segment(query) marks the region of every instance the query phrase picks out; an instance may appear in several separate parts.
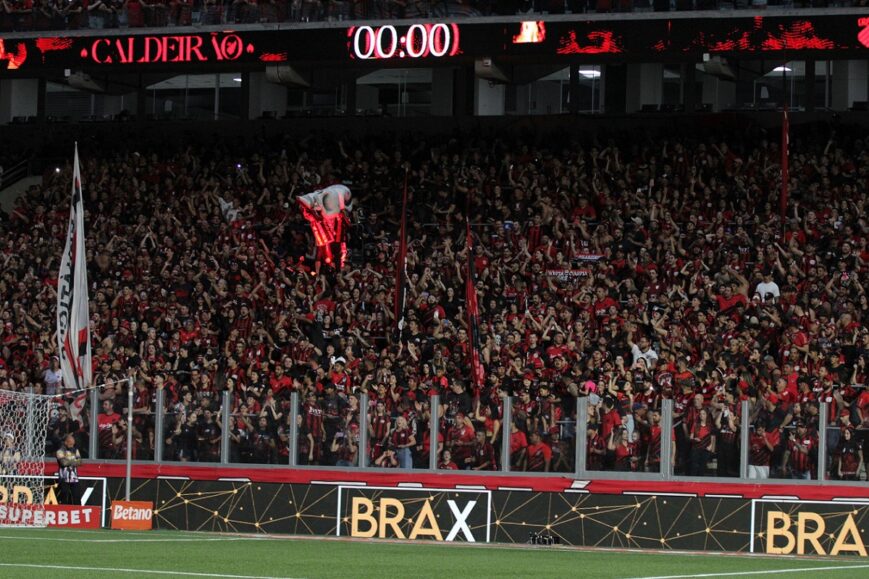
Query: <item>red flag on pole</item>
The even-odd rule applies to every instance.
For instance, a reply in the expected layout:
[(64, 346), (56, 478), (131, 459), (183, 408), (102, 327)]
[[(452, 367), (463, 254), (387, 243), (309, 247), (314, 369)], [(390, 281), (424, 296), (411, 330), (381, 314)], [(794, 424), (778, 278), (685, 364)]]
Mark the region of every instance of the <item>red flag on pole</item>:
[(400, 336), (404, 326), (404, 315), (406, 300), (406, 281), (407, 251), (406, 226), (408, 183), (408, 176), (406, 171), (404, 185), (401, 218), (399, 246), (396, 262), (395, 285), (394, 312), (394, 320)]
[(781, 158), (782, 182), (780, 196), (780, 214), (783, 224), (787, 214), (788, 198), (789, 174), (789, 123), (787, 105), (784, 105), (781, 142)]
[(468, 254), (468, 259), (466, 277), (466, 303), (469, 345), (469, 350), (472, 383), (474, 387), (475, 395), (479, 393), (482, 388), (485, 376), (480, 354), (478, 319), (478, 307), (475, 283), (475, 271), (473, 245), (469, 221), (466, 221), (466, 238)]

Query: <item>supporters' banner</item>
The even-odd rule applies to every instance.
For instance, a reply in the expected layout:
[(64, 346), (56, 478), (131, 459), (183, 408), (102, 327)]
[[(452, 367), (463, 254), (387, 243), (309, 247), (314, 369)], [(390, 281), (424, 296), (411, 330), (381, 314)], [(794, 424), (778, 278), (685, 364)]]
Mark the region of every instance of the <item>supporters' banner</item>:
[(395, 286), (394, 319), (400, 334), (404, 327), (404, 314), (406, 302), (406, 278), (407, 256), (406, 222), (407, 210), (408, 176), (406, 171), (404, 184), (402, 206), (399, 246), (396, 263)]
[(586, 253), (580, 253), (573, 258), (577, 261), (590, 262), (596, 262), (606, 257), (602, 254)]
[(348, 230), (350, 223), (348, 214), (352, 209), (351, 192), (345, 185), (336, 184), (296, 198), (303, 216), (309, 223), (317, 248), (317, 260), (334, 267), (339, 268), (343, 267), (346, 259)]
[(554, 278), (560, 282), (575, 282), (580, 279), (587, 277), (591, 275), (591, 271), (587, 269), (551, 269), (546, 271), (547, 276)]
[(134, 530), (151, 530), (153, 518), (153, 503), (148, 501), (113, 501), (111, 507), (111, 529)]
[(480, 355), (478, 319), (479, 315), (475, 283), (475, 273), (473, 243), (469, 222), (466, 218), (466, 237), (468, 256), (466, 279), (466, 303), (470, 356), (471, 376), (475, 391), (479, 391), (482, 386), (485, 378)]
[(60, 363), (64, 384), (67, 389), (81, 389), (88, 385), (91, 379), (91, 347), (88, 306), (88, 294), (85, 247), (84, 216), (79, 159), (76, 145), (74, 159), (73, 179), (68, 233), (59, 271), (57, 291), (57, 336), (60, 355)]
[(783, 221), (787, 213), (789, 178), (789, 123), (787, 106), (785, 105), (783, 113), (783, 117), (781, 143), (781, 159), (782, 181), (780, 199), (780, 212)]
[(75, 421), (79, 421), (85, 405), (87, 397), (87, 391), (82, 391), (77, 396), (67, 403), (67, 407), (71, 420)]

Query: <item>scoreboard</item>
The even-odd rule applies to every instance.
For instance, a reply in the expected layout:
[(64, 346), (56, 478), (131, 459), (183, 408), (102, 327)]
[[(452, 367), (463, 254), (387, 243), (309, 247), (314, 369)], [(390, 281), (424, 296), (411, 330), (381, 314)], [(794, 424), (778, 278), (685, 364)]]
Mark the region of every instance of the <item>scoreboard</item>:
[(493, 23), (464, 19), (458, 22), (410, 21), (367, 23), (344, 27), (290, 27), (234, 30), (147, 32), (108, 35), (105, 31), (69, 32), (40, 37), (23, 34), (0, 36), (0, 76), (18, 76), (65, 69), (88, 70), (134, 69), (140, 72), (159, 69), (180, 70), (252, 70), (276, 63), (313, 63), (335, 65), (412, 66), (414, 62), (426, 66), (486, 58), (503, 59), (508, 62), (556, 63), (560, 61), (699, 61), (704, 54), (737, 55), (748, 57), (821, 58), (869, 58), (869, 15), (821, 14), (806, 15), (699, 18), (651, 15), (613, 20), (547, 20)]

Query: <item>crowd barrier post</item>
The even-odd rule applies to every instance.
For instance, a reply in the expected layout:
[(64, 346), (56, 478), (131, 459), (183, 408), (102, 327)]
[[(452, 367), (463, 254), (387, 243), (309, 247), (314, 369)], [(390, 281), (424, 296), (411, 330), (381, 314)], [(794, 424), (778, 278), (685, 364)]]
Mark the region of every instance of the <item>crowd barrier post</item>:
[(576, 399), (576, 416), (575, 443), (575, 475), (577, 479), (583, 479), (587, 477), (587, 443), (588, 421), (588, 398), (584, 396)]
[(164, 388), (157, 388), (155, 395), (154, 418), (154, 429), (155, 433), (154, 440), (154, 460), (159, 463), (163, 461), (164, 441), (165, 432), (164, 425), (165, 393)]
[(750, 408), (748, 399), (741, 402), (740, 437), (740, 479), (744, 480), (748, 480), (749, 451), (750, 441)]
[(99, 438), (98, 417), (100, 407), (99, 404), (99, 394), (97, 386), (90, 389), (90, 407), (89, 444), (88, 452), (91, 459), (98, 459), (99, 443)]
[(670, 480), (674, 477), (673, 462), (673, 439), (675, 434), (673, 424), (673, 417), (674, 407), (672, 399), (666, 399), (662, 401), (661, 414), (661, 437), (660, 478), (664, 480)]
[(299, 405), (299, 394), (296, 390), (291, 393), (290, 406), (290, 426), (287, 443), (288, 447), (288, 460), (289, 466), (297, 466), (298, 462), (298, 427)]
[(34, 460), (44, 455), (44, 448), (37, 448), (35, 427), (33, 417), (35, 416), (34, 391), (34, 387), (30, 386), (27, 389), (27, 401), (26, 408), (27, 416), (32, 419), (25, 420), (25, 437), (24, 460), (27, 461)]
[(368, 425), (369, 399), (367, 393), (363, 393), (360, 397), (360, 402), (359, 411), (360, 415), (359, 420), (359, 443), (357, 451), (359, 462), (359, 467), (364, 469), (368, 466), (367, 462), (368, 454)]
[(127, 423), (126, 444), (127, 444), (126, 453), (125, 500), (130, 502), (131, 490), (133, 437), (132, 437), (134, 418), (133, 413), (134, 391), (134, 379), (130, 376), (127, 380)]
[(506, 395), (503, 399), (503, 416), (501, 432), (502, 433), (501, 448), (501, 468), (502, 472), (510, 472), (510, 445), (512, 418), (512, 397)]
[(440, 395), (433, 395), (430, 400), (430, 410), (429, 433), (430, 440), (429, 445), (429, 456), (428, 458), (430, 470), (436, 470), (438, 465), (438, 440), (440, 405)]
[(224, 390), (222, 394), (221, 428), (220, 461), (221, 464), (229, 464), (230, 458), (230, 415), (232, 408), (232, 403), (231, 399), (232, 393), (228, 390)]
[(827, 427), (828, 429), (829, 405), (825, 402), (821, 402), (819, 408), (818, 446), (817, 458), (818, 462), (817, 467), (818, 481), (822, 483), (826, 478), (826, 471), (828, 451), (828, 436)]

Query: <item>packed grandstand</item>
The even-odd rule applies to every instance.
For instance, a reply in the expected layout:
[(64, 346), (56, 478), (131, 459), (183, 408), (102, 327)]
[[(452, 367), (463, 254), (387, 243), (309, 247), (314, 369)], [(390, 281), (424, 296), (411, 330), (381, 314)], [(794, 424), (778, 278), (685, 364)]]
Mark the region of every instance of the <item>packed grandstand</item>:
[[(167, 461), (219, 461), (224, 390), (230, 392), (230, 463), (286, 464), (292, 452), (300, 464), (355, 466), (363, 452), (372, 467), (427, 468), (430, 445), (437, 445), (439, 469), (497, 470), (575, 472), (577, 397), (589, 400), (585, 466), (590, 470), (658, 472), (661, 467), (662, 400), (673, 400), (674, 473), (695, 476), (739, 476), (741, 401), (750, 401), (749, 465), (754, 477), (817, 478), (817, 449), (827, 444), (826, 478), (862, 480), (869, 418), (867, 302), (867, 194), (869, 159), (865, 134), (809, 124), (794, 131), (791, 141), (790, 202), (783, 220), (779, 211), (780, 152), (775, 129), (671, 134), (568, 133), (511, 137), (453, 136), (262, 138), (245, 144), (180, 142), (153, 147), (131, 140), (82, 144), (94, 377), (102, 407), (92, 416), (80, 394), (64, 398), (49, 422), (49, 452), (71, 431), (86, 451), (92, 420), (98, 420), (98, 458), (124, 458), (127, 428), (133, 428), (133, 458), (151, 461), (159, 444)], [(1, 215), (0, 388), (63, 394), (53, 333), (56, 277), (65, 232), (71, 165), (48, 167), (41, 186), (32, 187)], [(294, 197), (339, 181), (352, 188), (356, 206), (350, 264), (341, 270), (315, 262), (311, 237)], [(466, 220), (471, 225), (484, 384), (473, 384), (466, 310)], [(394, 304), (404, 175), (408, 177), (406, 323), (398, 330)], [(288, 448), (293, 392), (298, 393), (298, 447)], [(126, 377), (135, 381), (134, 422), (125, 422)], [(155, 433), (156, 391), (165, 400), (163, 430)], [(432, 440), (430, 398), (439, 396), (437, 440)], [(511, 424), (502, 424), (505, 395), (512, 401)], [(827, 432), (820, 432), (820, 403), (827, 403)], [(368, 432), (368, 447), (359, 449), (361, 420)], [(500, 453), (506, 435), (511, 456)]]

